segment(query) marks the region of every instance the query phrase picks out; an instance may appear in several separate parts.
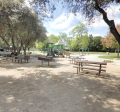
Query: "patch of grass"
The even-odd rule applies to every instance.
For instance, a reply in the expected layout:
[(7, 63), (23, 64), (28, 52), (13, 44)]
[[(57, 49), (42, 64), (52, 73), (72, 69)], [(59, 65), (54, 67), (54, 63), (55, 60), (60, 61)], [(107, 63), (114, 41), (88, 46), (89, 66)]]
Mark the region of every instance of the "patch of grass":
[(117, 57), (117, 53), (110, 53), (109, 55), (99, 56), (97, 57), (107, 59), (112, 59), (117, 58), (119, 60), (120, 60), (120, 56), (119, 58)]
[[(103, 55), (107, 53), (105, 52), (89, 52), (89, 54), (103, 54)], [(78, 53), (79, 55), (79, 52), (68, 52), (71, 53)], [(88, 55), (88, 51), (86, 51), (86, 55), (87, 53)], [(80, 55), (82, 53), (80, 50)], [(84, 53), (85, 55), (85, 52), (83, 52)]]

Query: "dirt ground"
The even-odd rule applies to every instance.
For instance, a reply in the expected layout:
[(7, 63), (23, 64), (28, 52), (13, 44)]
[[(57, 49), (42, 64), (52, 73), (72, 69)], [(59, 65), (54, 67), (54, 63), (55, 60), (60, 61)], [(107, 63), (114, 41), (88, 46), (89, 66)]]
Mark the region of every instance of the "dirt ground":
[(33, 54), (30, 59), (28, 63), (12, 63), (11, 60), (7, 61), (2, 61), (0, 65), (0, 112), (120, 112), (120, 64), (116, 62), (110, 63), (107, 64), (106, 73), (102, 73), (100, 77), (97, 77), (96, 73), (98, 73), (94, 71), (90, 71), (89, 74), (87, 70), (82, 73), (76, 74), (77, 71), (76, 68), (73, 68), (73, 64), (69, 63), (68, 59), (64, 58), (57, 58), (56, 57), (55, 62), (50, 62), (50, 66), (47, 66), (47, 62), (43, 62), (43, 66), (41, 65), (41, 61), (37, 59), (37, 55)]

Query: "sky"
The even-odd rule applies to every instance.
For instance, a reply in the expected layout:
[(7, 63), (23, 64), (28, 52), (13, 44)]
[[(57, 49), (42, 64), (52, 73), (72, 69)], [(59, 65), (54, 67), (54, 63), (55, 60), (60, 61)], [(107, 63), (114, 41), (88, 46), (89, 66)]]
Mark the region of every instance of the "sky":
[[(69, 14), (60, 7), (54, 12), (54, 18), (49, 21), (44, 21), (44, 25), (46, 28), (48, 33), (47, 34), (48, 37), (50, 34), (58, 35), (60, 31), (61, 32), (65, 32), (69, 37), (69, 32), (76, 26), (78, 25), (78, 22), (84, 23), (86, 26), (88, 30), (88, 35), (92, 34), (94, 36), (98, 36), (105, 37), (108, 31), (109, 31), (109, 27), (108, 26), (104, 21), (102, 18), (102, 14), (101, 16), (96, 16), (95, 19), (95, 23), (91, 23), (88, 27), (88, 22), (86, 21), (85, 20), (84, 16), (82, 14), (78, 13), (77, 12), (77, 16), (75, 16), (71, 13), (69, 13)], [(106, 10), (108, 15), (109, 20), (113, 20), (112, 19), (115, 21), (115, 25), (120, 24), (120, 9), (119, 11), (120, 5), (117, 6), (113, 5), (112, 5)]]
[[(47, 31), (47, 36), (51, 35), (49, 34), (53, 34), (57, 36), (58, 36), (60, 32), (64, 32), (65, 33), (69, 36), (69, 32), (76, 26), (78, 25), (78, 22), (84, 23), (86, 26), (88, 30), (88, 35), (92, 34), (94, 36), (99, 36), (104, 37), (106, 36), (108, 31), (109, 31), (109, 27), (108, 26), (104, 21), (102, 15), (98, 16), (95, 17), (95, 22), (90, 24), (88, 27), (88, 22), (86, 21), (84, 17), (81, 13), (77, 13), (77, 15), (75, 16), (71, 13), (67, 13), (66, 14), (67, 10), (63, 9), (61, 5), (58, 5), (56, 10), (54, 11), (53, 15), (53, 19), (48, 20), (44, 21), (43, 20), (43, 24)], [(109, 20), (114, 20), (115, 24), (116, 25), (120, 24), (120, 6), (119, 4), (117, 5), (108, 5), (110, 6), (106, 9), (107, 15)], [(29, 6), (31, 6), (28, 3), (26, 4)], [(30, 1), (32, 0), (28, 0)], [(48, 15), (50, 15), (49, 13)]]

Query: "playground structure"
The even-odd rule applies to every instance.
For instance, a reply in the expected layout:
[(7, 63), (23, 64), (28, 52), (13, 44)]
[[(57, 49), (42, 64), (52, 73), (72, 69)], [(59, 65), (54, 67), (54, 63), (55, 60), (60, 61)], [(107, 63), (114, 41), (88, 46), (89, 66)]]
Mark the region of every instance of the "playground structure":
[(87, 47), (85, 48), (79, 48), (79, 56), (80, 54), (80, 50), (82, 50), (82, 56), (84, 53), (85, 50), (85, 56), (86, 54), (87, 49), (88, 51), (88, 56), (89, 54), (89, 48)]
[(61, 40), (58, 41), (58, 43), (54, 44), (51, 38), (50, 38), (47, 44), (47, 56), (51, 56), (55, 57), (55, 54), (59, 56), (57, 57), (61, 56), (59, 55), (63, 56), (63, 50), (64, 52), (63, 48), (64, 50), (63, 44)]

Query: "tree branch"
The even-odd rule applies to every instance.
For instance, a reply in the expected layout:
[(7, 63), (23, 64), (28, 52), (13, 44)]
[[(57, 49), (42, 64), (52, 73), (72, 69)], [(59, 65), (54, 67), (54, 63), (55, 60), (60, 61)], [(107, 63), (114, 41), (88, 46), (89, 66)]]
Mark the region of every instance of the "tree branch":
[(99, 1), (95, 0), (95, 9), (99, 11), (103, 16), (104, 21), (108, 24), (109, 27), (111, 32), (114, 36), (120, 45), (120, 36), (115, 26), (114, 21), (115, 20), (110, 20), (108, 19), (107, 14), (103, 9), (99, 7), (98, 2)]

